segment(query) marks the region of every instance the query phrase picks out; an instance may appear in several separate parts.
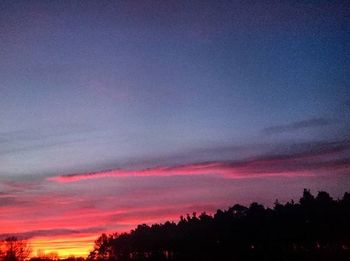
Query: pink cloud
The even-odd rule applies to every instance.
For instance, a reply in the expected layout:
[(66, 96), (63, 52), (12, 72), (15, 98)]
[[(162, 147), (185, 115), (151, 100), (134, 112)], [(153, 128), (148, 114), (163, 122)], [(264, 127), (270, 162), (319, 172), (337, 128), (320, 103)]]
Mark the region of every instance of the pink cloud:
[[(347, 154), (343, 154), (343, 157), (339, 157), (339, 152), (344, 152), (342, 148), (320, 148), (313, 151), (296, 152), (291, 154), (266, 155), (249, 159), (237, 161), (216, 161), (195, 163), (183, 165), (171, 166), (164, 166), (133, 170), (124, 169), (87, 173), (82, 173), (63, 175), (48, 178), (48, 180), (62, 183), (67, 182), (75, 182), (85, 180), (116, 177), (149, 176), (160, 176), (164, 177), (171, 176), (196, 175), (216, 175), (232, 179), (238, 179), (264, 177), (279, 176), (289, 177), (306, 176), (312, 176), (316, 171), (345, 169), (350, 167), (350, 161)], [(333, 157), (336, 152), (337, 157)]]
[(160, 176), (164, 177), (168, 176), (197, 175), (219, 175), (228, 178), (237, 179), (273, 176), (303, 176), (312, 175), (309, 173), (300, 171), (298, 172), (271, 169), (270, 173), (259, 173), (258, 169), (262, 164), (258, 162), (254, 162), (249, 166), (231, 166), (230, 163), (213, 162), (209, 163), (197, 164), (173, 167), (160, 167), (137, 170), (117, 170), (88, 173), (64, 175), (57, 176), (48, 178), (48, 180), (62, 183), (69, 182), (78, 182), (78, 181), (95, 179), (116, 177), (145, 176)]

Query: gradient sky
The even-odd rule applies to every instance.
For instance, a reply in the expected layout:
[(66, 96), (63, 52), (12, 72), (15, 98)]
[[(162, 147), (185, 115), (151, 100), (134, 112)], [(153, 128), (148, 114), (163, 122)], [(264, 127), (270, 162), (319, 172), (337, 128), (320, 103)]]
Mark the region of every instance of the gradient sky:
[(246, 204), (255, 201), (271, 206), (276, 198), (283, 202), (300, 197), (303, 188), (310, 188), (313, 193), (324, 189), (337, 199), (350, 188), (350, 7), (349, 1), (53, 1), (5, 1), (0, 1), (0, 238), (12, 234), (29, 239), (35, 251), (55, 251), (62, 255), (85, 255), (92, 246), (94, 239), (102, 232), (127, 231), (138, 224), (175, 220), (187, 213), (206, 211), (210, 213), (237, 203)]

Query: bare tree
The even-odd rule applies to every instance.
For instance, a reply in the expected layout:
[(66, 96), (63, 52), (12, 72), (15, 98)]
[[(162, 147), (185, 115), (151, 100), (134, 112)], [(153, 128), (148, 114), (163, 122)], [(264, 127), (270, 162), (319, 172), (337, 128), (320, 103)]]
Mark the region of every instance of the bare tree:
[(2, 241), (1, 240), (0, 250), (1, 248), (0, 252), (1, 260), (6, 261), (22, 261), (26, 260), (29, 256), (31, 252), (31, 250), (27, 243), (28, 242), (24, 240), (20, 240), (15, 237), (9, 237)]

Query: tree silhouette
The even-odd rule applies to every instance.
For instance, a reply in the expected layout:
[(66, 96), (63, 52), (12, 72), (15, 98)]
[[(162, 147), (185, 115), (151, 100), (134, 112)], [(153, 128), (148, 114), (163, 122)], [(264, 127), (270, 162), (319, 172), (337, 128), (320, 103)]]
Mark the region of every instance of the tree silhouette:
[(7, 238), (1, 242), (1, 252), (0, 250), (1, 255), (1, 259), (4, 261), (24, 261), (30, 255), (31, 251), (26, 241), (24, 240), (20, 240), (15, 237), (9, 237)]
[(339, 200), (332, 199), (327, 192), (320, 191), (315, 198), (309, 190), (305, 189), (298, 203), (292, 201), (282, 204), (276, 201), (273, 210), (255, 202), (250, 204), (249, 208), (237, 204), (225, 210), (217, 210), (213, 216), (203, 213), (198, 216), (194, 213), (185, 217), (181, 216), (178, 223), (168, 221), (163, 224), (155, 224), (151, 226), (145, 224), (139, 225), (128, 233), (107, 235), (103, 234), (96, 240), (94, 249), (88, 259), (93, 260), (116, 260), (125, 261), (138, 260), (161, 261), (170, 260), (174, 261), (211, 260), (330, 260), (350, 260), (350, 193), (345, 193), (343, 199)]

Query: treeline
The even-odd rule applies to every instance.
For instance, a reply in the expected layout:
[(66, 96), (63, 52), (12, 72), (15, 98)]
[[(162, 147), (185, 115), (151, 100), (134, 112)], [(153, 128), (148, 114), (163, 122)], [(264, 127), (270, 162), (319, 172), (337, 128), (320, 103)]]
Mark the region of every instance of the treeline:
[(267, 208), (260, 204), (254, 202), (248, 207), (237, 204), (225, 210), (218, 210), (213, 216), (203, 213), (198, 216), (194, 213), (185, 217), (181, 217), (179, 223), (169, 222), (149, 226), (144, 224), (140, 225), (129, 233), (102, 235), (96, 240), (94, 250), (89, 254), (88, 260), (100, 260), (139, 261), (143, 260), (156, 261), (171, 260), (175, 261), (216, 260), (222, 261), (229, 260), (326, 260), (350, 260), (350, 193), (345, 193), (342, 199), (333, 200), (327, 192), (319, 192), (316, 197), (305, 189), (298, 203), (291, 201), (281, 205), (277, 200), (273, 209)]

